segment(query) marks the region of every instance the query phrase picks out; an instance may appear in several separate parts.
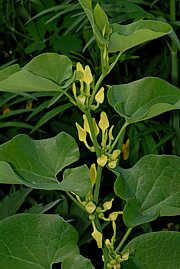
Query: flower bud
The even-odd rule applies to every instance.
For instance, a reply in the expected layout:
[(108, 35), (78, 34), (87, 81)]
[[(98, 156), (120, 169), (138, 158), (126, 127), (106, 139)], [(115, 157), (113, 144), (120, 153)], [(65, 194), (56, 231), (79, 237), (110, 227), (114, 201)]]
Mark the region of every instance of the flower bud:
[(114, 199), (115, 198), (111, 199), (110, 201), (105, 201), (107, 202), (103, 203), (103, 208), (107, 210), (110, 210), (112, 207), (112, 203)]

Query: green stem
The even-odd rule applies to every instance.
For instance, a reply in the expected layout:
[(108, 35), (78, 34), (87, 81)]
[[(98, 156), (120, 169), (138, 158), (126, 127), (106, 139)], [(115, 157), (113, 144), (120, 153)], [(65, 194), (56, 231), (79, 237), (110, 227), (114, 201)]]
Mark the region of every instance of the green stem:
[(99, 196), (100, 187), (101, 183), (102, 169), (103, 168), (99, 165), (98, 164), (97, 171), (97, 175), (95, 187), (94, 194), (94, 201), (97, 205), (98, 204)]
[(120, 51), (116, 58), (114, 62), (110, 65), (109, 69), (106, 75), (109, 74), (114, 67), (118, 61), (121, 55), (121, 53)]
[[(103, 238), (104, 243), (103, 241), (102, 253), (103, 251), (104, 260), (104, 264), (103, 269), (107, 269), (108, 257), (108, 252), (107, 248), (105, 244), (105, 240)], [(102, 232), (102, 228), (98, 218), (96, 215), (95, 223), (96, 227), (98, 230), (99, 231), (103, 234)]]
[(94, 129), (92, 120), (90, 112), (88, 112), (90, 111), (86, 112), (86, 115), (88, 122), (90, 130), (93, 143), (93, 145), (94, 145), (97, 157), (97, 159), (100, 155), (101, 154), (99, 144), (98, 144)]
[(93, 102), (96, 94), (100, 86), (106, 75), (107, 74), (102, 73), (97, 82), (96, 83), (90, 98), (90, 104), (91, 106)]
[(90, 100), (90, 104), (91, 106), (93, 102), (96, 94), (101, 84), (105, 77), (109, 74), (116, 64), (119, 59), (121, 55), (121, 51), (117, 56), (114, 62), (110, 65), (109, 69), (105, 72), (106, 71), (102, 72), (102, 73), (97, 82), (96, 83), (91, 96)]
[(121, 241), (115, 250), (116, 253), (120, 251), (121, 248), (125, 242), (132, 230), (132, 228), (128, 228), (128, 229), (125, 234)]
[(69, 192), (67, 191), (66, 193), (76, 205), (84, 211), (87, 212), (85, 208), (81, 203), (77, 201), (75, 197)]
[(128, 124), (126, 121), (120, 130), (113, 143), (110, 149), (109, 153), (111, 153), (116, 145), (120, 138), (123, 134), (125, 130), (128, 125)]

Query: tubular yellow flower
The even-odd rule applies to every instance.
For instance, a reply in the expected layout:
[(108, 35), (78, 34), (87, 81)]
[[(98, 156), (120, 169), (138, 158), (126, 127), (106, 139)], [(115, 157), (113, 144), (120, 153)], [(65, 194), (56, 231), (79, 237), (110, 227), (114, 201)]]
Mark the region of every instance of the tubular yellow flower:
[(88, 85), (90, 85), (93, 80), (93, 78), (90, 67), (87, 65), (85, 66), (84, 75), (84, 82)]
[(103, 154), (97, 159), (97, 163), (102, 167), (104, 167), (106, 165), (107, 161), (107, 156)]
[(86, 132), (77, 122), (75, 124), (78, 131), (78, 135), (79, 139), (81, 142), (85, 142), (86, 140), (87, 133)]
[(96, 207), (96, 205), (91, 201), (90, 201), (85, 205), (86, 211), (90, 214), (91, 214), (95, 211)]
[(125, 144), (122, 145), (122, 149), (123, 159), (126, 160), (128, 159), (129, 155), (129, 138), (128, 138)]
[(95, 137), (96, 135), (96, 138), (99, 133), (99, 129), (97, 124), (95, 118), (92, 118), (93, 128), (94, 126)]
[(114, 160), (108, 163), (108, 167), (111, 169), (114, 169), (117, 165), (117, 161), (119, 160), (115, 159), (117, 160)]
[(104, 133), (107, 128), (109, 127), (109, 123), (108, 118), (105, 112), (103, 111), (102, 110), (100, 117), (100, 119), (99, 124), (98, 124), (103, 133)]
[(102, 233), (97, 230), (95, 225), (94, 221), (92, 221), (93, 229), (93, 230), (92, 234), (91, 234), (94, 239), (96, 240), (98, 248), (102, 248)]
[(84, 126), (84, 128), (86, 131), (87, 132), (90, 134), (90, 130), (89, 125), (87, 118), (85, 114), (83, 114)]
[(109, 216), (109, 220), (112, 221), (116, 221), (117, 218), (119, 214), (123, 214), (123, 211), (115, 211), (117, 212), (112, 212)]
[(75, 100), (77, 100), (77, 92), (75, 83), (72, 84), (72, 89)]
[(100, 89), (95, 96), (95, 99), (97, 103), (102, 104), (104, 101), (104, 87), (101, 87)]
[(83, 75), (84, 78), (84, 70), (80, 62), (77, 62), (76, 66), (76, 70), (81, 72)]
[(121, 152), (121, 150), (114, 150), (112, 154), (111, 155), (111, 160), (113, 160), (113, 161), (117, 159)]
[(77, 98), (79, 102), (83, 105), (84, 105), (86, 100), (86, 96), (82, 94), (80, 94)]
[(96, 182), (97, 174), (96, 167), (95, 163), (93, 163), (90, 168), (90, 178), (92, 185), (93, 187)]
[(112, 134), (112, 131), (114, 127), (114, 125), (112, 125), (109, 131), (109, 141), (110, 143), (113, 139), (114, 141), (114, 138)]
[(103, 208), (107, 210), (110, 210), (112, 207), (112, 203), (114, 199), (113, 197), (111, 200), (104, 203), (103, 204)]

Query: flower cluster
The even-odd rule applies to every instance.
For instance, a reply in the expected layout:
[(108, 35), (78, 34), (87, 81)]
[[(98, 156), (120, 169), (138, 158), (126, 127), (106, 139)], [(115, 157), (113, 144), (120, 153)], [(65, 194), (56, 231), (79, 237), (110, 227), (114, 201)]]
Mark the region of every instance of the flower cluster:
[[(95, 136), (97, 137), (101, 129), (101, 154), (99, 158), (97, 159), (97, 163), (102, 167), (103, 167), (107, 164), (109, 168), (113, 169), (114, 168), (116, 167), (121, 150), (114, 150), (110, 155), (109, 151), (111, 150), (112, 142), (114, 139), (112, 132), (114, 125), (112, 125), (109, 129), (109, 123), (108, 118), (105, 112), (103, 111), (102, 111), (100, 116), (100, 120), (98, 124), (96, 122), (95, 118), (92, 118), (92, 123), (94, 131)], [(76, 128), (77, 126), (79, 140), (85, 144), (85, 145), (90, 151), (95, 152), (95, 150), (94, 145), (90, 146), (87, 141), (87, 136), (88, 134), (90, 138), (93, 143), (92, 135), (86, 115), (84, 114), (83, 116), (84, 124), (82, 128), (77, 122), (76, 124)]]
[[(91, 94), (92, 94), (91, 89), (93, 86), (93, 78), (90, 67), (87, 64), (84, 69), (79, 61), (76, 65), (76, 69), (75, 74), (76, 82), (75, 82), (73, 82), (72, 87), (74, 98), (78, 107), (83, 111), (90, 107), (90, 108), (94, 110), (97, 108), (98, 108), (99, 104), (102, 104), (104, 100), (104, 87), (101, 87), (100, 89), (95, 96), (96, 105), (94, 105), (90, 104), (90, 100)], [(80, 85), (78, 89), (76, 83), (77, 82), (77, 80), (78, 81)]]

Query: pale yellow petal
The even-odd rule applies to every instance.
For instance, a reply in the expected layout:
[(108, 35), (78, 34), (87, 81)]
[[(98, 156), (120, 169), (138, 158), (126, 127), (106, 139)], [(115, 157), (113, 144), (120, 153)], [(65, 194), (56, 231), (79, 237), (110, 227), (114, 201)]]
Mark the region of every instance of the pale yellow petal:
[(90, 201), (85, 205), (86, 211), (90, 214), (91, 214), (95, 211), (96, 207), (96, 205), (91, 201)]
[(91, 234), (93, 238), (94, 238), (97, 243), (98, 248), (102, 248), (102, 233), (97, 230), (95, 225), (94, 222), (92, 222), (93, 226), (93, 230), (92, 234)]
[(104, 101), (104, 87), (101, 87), (100, 89), (95, 96), (95, 99), (97, 103), (102, 104)]
[(109, 127), (109, 123), (108, 118), (105, 112), (103, 111), (102, 111), (100, 116), (100, 120), (98, 126), (99, 124), (99, 126), (102, 131), (102, 132), (106, 132), (104, 131)]
[(96, 182), (97, 174), (96, 167), (95, 163), (93, 163), (90, 168), (90, 178), (92, 185), (93, 187)]
[(84, 78), (84, 82), (88, 84), (89, 86), (93, 80), (93, 78), (90, 67), (87, 65), (85, 67)]
[(78, 123), (75, 123), (78, 133), (79, 140), (82, 142), (85, 142), (86, 140), (87, 133), (86, 132)]
[(97, 159), (97, 163), (102, 167), (104, 167), (106, 165), (107, 161), (107, 156), (103, 154)]
[(97, 124), (95, 118), (92, 118), (93, 128), (94, 126), (95, 137), (96, 135), (96, 138), (99, 133), (99, 129)]

